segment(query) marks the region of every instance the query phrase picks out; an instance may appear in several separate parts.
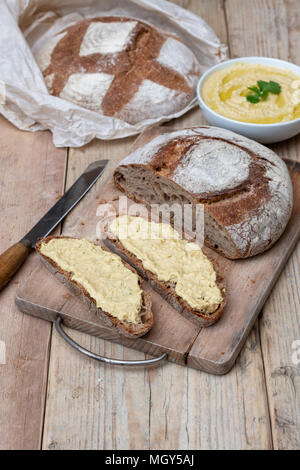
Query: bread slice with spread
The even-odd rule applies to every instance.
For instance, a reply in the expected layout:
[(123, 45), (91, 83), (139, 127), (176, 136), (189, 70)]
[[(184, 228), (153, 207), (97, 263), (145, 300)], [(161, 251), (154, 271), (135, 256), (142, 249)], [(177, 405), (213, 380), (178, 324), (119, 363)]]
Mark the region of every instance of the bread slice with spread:
[(120, 334), (129, 337), (139, 337), (145, 334), (151, 329), (153, 322), (150, 293), (142, 290), (142, 282), (135, 270), (118, 256), (87, 240), (70, 237), (55, 237), (51, 236), (39, 241), (36, 246), (36, 250), (49, 270), (74, 293), (80, 296), (89, 307), (91, 312), (96, 314), (106, 325), (117, 329)]
[(215, 264), (208, 257), (198, 244), (190, 242), (180, 237), (179, 233), (168, 224), (162, 223), (150, 222), (144, 218), (122, 215), (113, 219), (110, 223), (108, 237), (104, 240), (107, 246), (133, 266), (168, 303), (185, 317), (198, 326), (205, 327), (213, 324), (219, 319), (224, 309), (226, 301), (226, 292), (224, 280)]

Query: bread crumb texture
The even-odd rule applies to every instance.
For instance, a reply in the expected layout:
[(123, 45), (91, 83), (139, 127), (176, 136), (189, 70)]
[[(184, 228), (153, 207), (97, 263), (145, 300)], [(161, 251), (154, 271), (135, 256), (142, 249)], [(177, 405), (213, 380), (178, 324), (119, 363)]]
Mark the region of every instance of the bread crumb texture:
[(69, 274), (71, 280), (82, 286), (95, 301), (97, 307), (123, 321), (134, 323), (138, 322), (142, 304), (142, 291), (139, 285), (139, 279), (137, 274), (133, 272), (124, 265), (119, 256), (106, 251), (99, 246), (84, 239), (62, 238), (55, 238), (46, 243), (42, 243), (40, 249), (41, 254), (49, 258), (57, 264), (59, 268)]
[(145, 269), (155, 274), (160, 281), (174, 284), (176, 293), (194, 309), (208, 313), (215, 312), (222, 301), (222, 295), (217, 283), (217, 276), (212, 263), (205, 255), (199, 245), (180, 238), (180, 234), (168, 224), (163, 223), (149, 222), (141, 217), (121, 216), (114, 219), (110, 226), (111, 231), (120, 241), (126, 250), (135, 255), (142, 263)]

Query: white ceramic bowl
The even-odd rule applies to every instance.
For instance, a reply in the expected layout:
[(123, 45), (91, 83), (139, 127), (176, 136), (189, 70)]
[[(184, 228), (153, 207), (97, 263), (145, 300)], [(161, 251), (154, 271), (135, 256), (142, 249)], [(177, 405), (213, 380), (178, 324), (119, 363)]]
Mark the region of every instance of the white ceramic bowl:
[(288, 69), (300, 76), (300, 67), (289, 62), (273, 58), (257, 57), (242, 57), (223, 62), (209, 69), (200, 79), (197, 88), (197, 93), (199, 104), (207, 121), (212, 125), (230, 130), (262, 143), (272, 143), (281, 141), (297, 135), (300, 131), (300, 118), (286, 122), (270, 124), (263, 124), (247, 123), (231, 119), (223, 116), (212, 110), (204, 101), (201, 94), (202, 88), (205, 81), (211, 74), (218, 70), (229, 67), (236, 62), (253, 63), (277, 67), (277, 68)]

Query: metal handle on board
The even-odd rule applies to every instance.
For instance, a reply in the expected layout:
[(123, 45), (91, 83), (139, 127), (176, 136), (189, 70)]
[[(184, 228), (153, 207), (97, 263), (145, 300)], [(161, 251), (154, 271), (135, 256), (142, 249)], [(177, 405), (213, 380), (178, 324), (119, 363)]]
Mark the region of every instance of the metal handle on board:
[(94, 353), (82, 347), (66, 334), (62, 327), (63, 323), (63, 319), (60, 317), (58, 317), (55, 323), (56, 330), (63, 339), (75, 349), (88, 357), (107, 364), (114, 365), (134, 367), (149, 367), (159, 365), (167, 358), (167, 354), (165, 352), (160, 356), (156, 358), (145, 360), (125, 360), (113, 359), (101, 356)]

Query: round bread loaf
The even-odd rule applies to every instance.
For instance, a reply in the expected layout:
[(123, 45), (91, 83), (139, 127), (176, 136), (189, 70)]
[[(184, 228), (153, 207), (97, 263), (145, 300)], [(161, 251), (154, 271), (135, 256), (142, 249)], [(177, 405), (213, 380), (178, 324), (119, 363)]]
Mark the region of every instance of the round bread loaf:
[(195, 97), (196, 85), (200, 75), (199, 65), (195, 56), (176, 36), (167, 34), (144, 22), (131, 18), (109, 16), (84, 20), (73, 25), (52, 37), (37, 54), (36, 59), (41, 70), (50, 93), (94, 111), (109, 116), (113, 116), (132, 124), (148, 119), (160, 118), (182, 111)]
[(157, 137), (125, 158), (115, 170), (114, 179), (116, 186), (130, 198), (147, 205), (154, 204), (204, 204), (205, 224), (205, 242), (210, 247), (231, 259), (244, 258), (261, 253), (273, 245), (283, 232), (291, 215), (293, 200), (292, 184), (286, 164), (273, 151), (253, 141), (226, 130), (207, 126), (202, 126), (197, 128), (185, 129), (164, 134)]

